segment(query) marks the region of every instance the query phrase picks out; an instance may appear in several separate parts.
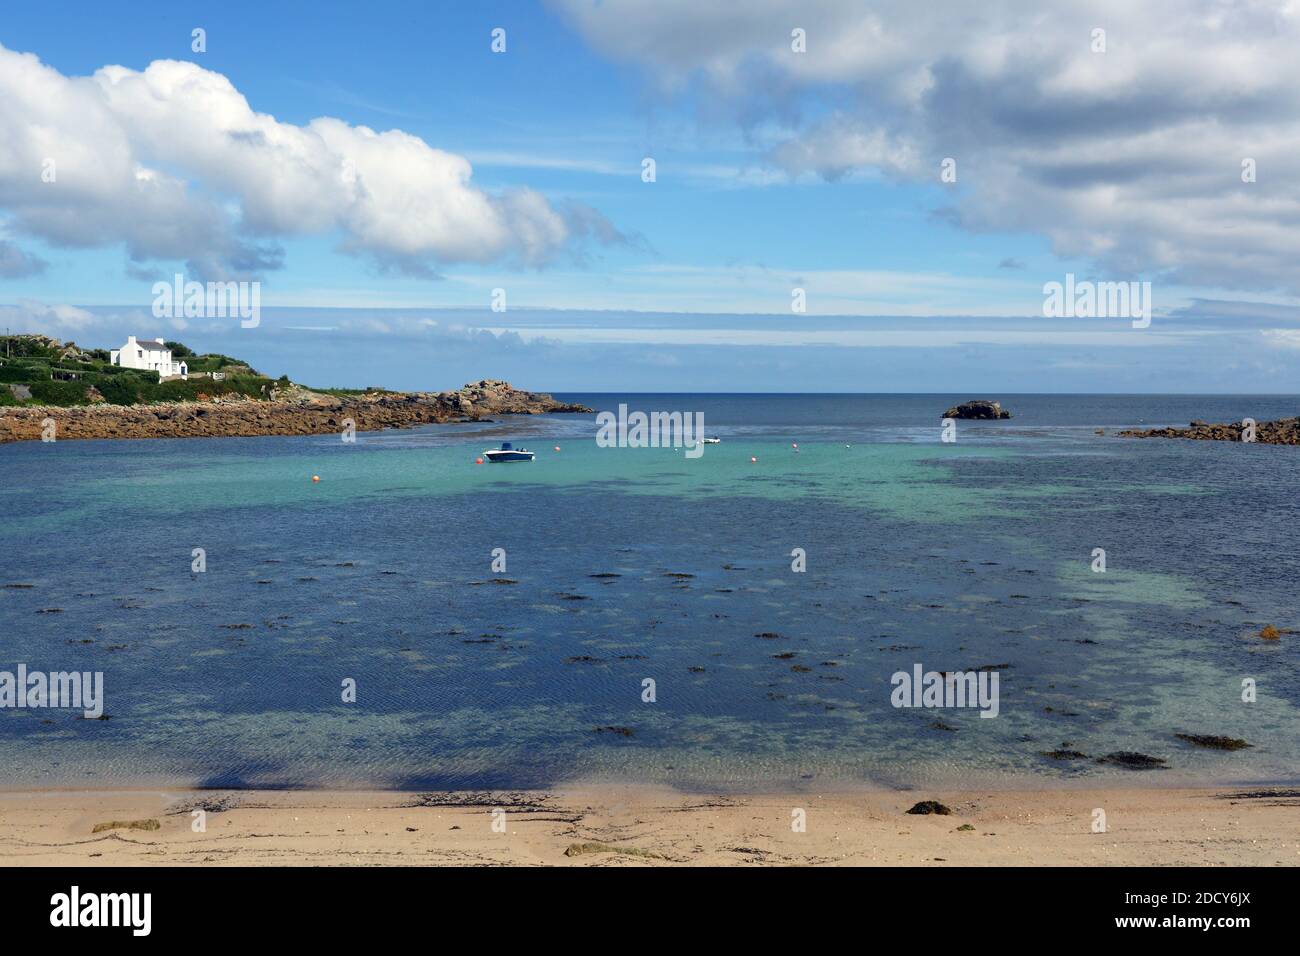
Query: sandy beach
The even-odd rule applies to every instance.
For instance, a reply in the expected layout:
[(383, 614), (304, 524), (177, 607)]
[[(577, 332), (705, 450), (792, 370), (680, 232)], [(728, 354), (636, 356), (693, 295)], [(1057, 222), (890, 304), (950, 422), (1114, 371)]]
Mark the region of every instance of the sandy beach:
[[(528, 866), (767, 865), (945, 866), (1060, 865), (1276, 866), (1300, 864), (1300, 791), (1277, 788), (1226, 790), (1123, 789), (1056, 791), (870, 792), (785, 795), (708, 796), (654, 789), (601, 786), (544, 792), (442, 793), (294, 791), (219, 791), (11, 792), (0, 794), (0, 863), (7, 866), (374, 865)], [(937, 800), (951, 809), (951, 815), (909, 815), (906, 811), (920, 800)], [(1105, 810), (1107, 833), (1091, 832), (1096, 808)], [(206, 808), (206, 832), (195, 832), (193, 809)], [(804, 810), (805, 832), (795, 831), (796, 810)]]

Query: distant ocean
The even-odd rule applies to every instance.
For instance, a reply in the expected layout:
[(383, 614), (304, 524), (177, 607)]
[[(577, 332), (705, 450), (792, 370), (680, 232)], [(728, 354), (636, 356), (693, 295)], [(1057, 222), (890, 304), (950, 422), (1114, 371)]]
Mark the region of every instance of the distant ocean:
[[(1300, 397), (1201, 396), (559, 394), (597, 409), (703, 412), (707, 431), (723, 439), (694, 461), (677, 449), (597, 448), (594, 417), (556, 415), (358, 435), (354, 445), (335, 436), (33, 443), (0, 446), (0, 670), (103, 671), (108, 720), (86, 720), (67, 710), (0, 710), (0, 787), (156, 785), (465, 788), (545, 787), (579, 778), (653, 782), (691, 789), (753, 790), (837, 786), (1049, 786), (1300, 781), (1300, 633), (1262, 641), (1262, 627), (1300, 628), (1300, 450), (1290, 447), (1112, 437), (1118, 428), (1296, 416)], [(891, 675), (916, 666), (942, 671), (997, 668), (1000, 712), (893, 708)], [(941, 444), (939, 418), (947, 406), (971, 397), (1000, 398), (1016, 417), (1004, 422), (959, 422), (957, 442)], [(475, 465), (476, 455), (506, 439), (539, 452), (533, 464)], [(1137, 773), (1095, 760), (1121, 750), (1163, 757), (1169, 769)], [(1242, 737), (1252, 747), (1230, 753), (1191, 746), (1178, 733)], [(1106, 550), (1106, 572), (1092, 571), (1094, 548)], [(192, 573), (193, 549), (203, 549), (207, 571)], [(1061, 749), (1088, 755), (1066, 761), (1042, 755)], [(505, 571), (492, 570), (493, 549), (505, 549)], [(792, 571), (795, 548), (806, 554), (806, 572)], [(356, 702), (340, 699), (347, 680), (356, 682)]]

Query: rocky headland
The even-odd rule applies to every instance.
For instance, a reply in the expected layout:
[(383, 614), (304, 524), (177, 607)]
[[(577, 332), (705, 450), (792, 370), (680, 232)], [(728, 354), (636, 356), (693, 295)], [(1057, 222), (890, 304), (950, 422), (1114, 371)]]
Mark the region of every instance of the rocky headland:
[[(1246, 427), (1243, 422), (1224, 424), (1196, 420), (1191, 422), (1187, 428), (1159, 428), (1144, 430), (1131, 429), (1119, 432), (1120, 437), (1163, 438), (1178, 438), (1196, 440), (1229, 441), (1241, 442)], [(1254, 442), (1262, 444), (1300, 445), (1300, 417), (1256, 423)]]
[(589, 413), (591, 408), (557, 401), (547, 394), (520, 390), (503, 381), (483, 380), (457, 390), (434, 393), (371, 392), (340, 396), (294, 386), (276, 391), (268, 401), (238, 396), (219, 396), (207, 401), (164, 403), (144, 405), (29, 406), (0, 408), (0, 442), (40, 440), (46, 419), (53, 419), (55, 439), (179, 438), (325, 434), (343, 431), (349, 418), (358, 432), (454, 421), (479, 420), (493, 416), (548, 413)]

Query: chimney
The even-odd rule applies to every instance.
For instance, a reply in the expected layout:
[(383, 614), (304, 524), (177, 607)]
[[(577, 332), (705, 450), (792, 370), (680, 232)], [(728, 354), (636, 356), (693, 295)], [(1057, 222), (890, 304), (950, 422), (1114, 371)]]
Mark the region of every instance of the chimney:
[(136, 344), (136, 337), (133, 335), (129, 335), (127, 344), (132, 345)]
[(165, 344), (165, 339), (162, 337), (158, 337), (154, 340), (159, 344)]

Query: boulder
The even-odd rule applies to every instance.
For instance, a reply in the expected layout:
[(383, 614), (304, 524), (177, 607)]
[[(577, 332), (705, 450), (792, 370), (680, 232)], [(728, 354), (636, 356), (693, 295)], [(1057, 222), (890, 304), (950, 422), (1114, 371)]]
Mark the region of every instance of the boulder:
[(972, 400), (948, 409), (944, 414), (944, 418), (976, 420), (989, 420), (1010, 419), (1011, 413), (1001, 408), (1000, 402), (987, 400)]

